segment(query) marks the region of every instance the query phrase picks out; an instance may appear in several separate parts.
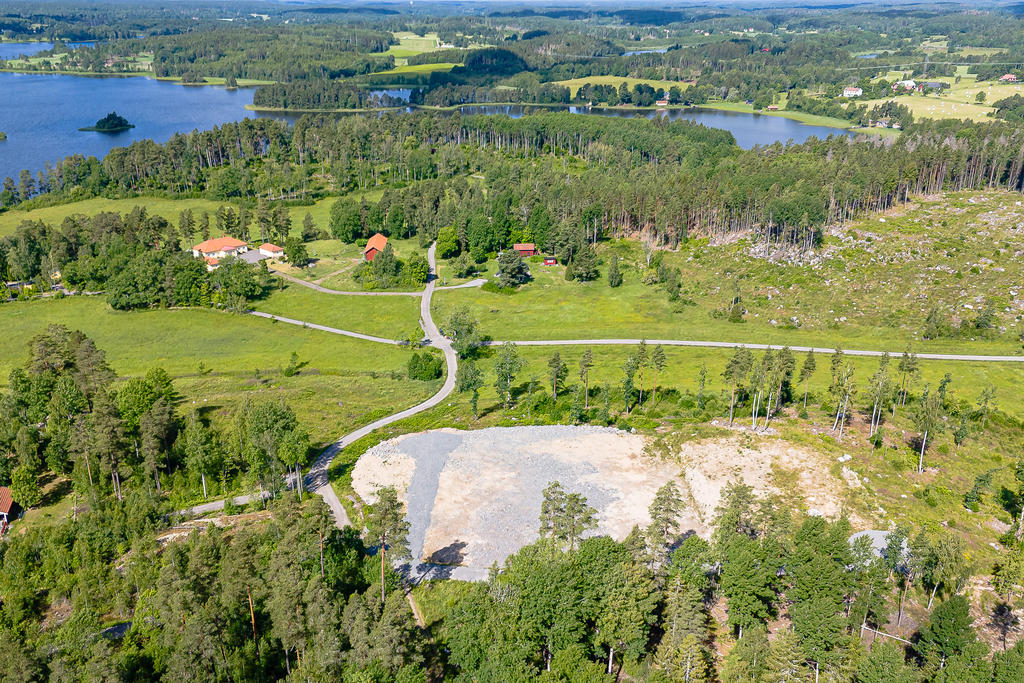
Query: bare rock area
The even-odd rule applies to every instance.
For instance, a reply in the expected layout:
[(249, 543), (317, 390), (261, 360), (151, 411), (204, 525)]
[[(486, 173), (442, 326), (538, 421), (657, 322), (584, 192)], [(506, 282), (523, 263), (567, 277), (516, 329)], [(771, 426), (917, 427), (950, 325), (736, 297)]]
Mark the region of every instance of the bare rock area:
[(598, 512), (598, 528), (591, 533), (623, 540), (634, 526), (649, 524), (648, 509), (659, 487), (674, 480), (688, 503), (681, 527), (707, 537), (723, 489), (731, 481), (740, 479), (762, 493), (780, 493), (777, 478), (780, 474), (797, 483), (808, 510), (831, 517), (838, 513), (844, 483), (830, 474), (818, 455), (772, 437), (742, 441), (738, 436), (683, 443), (677, 455), (663, 458), (646, 455), (647, 437), (610, 428), (586, 426), (528, 426), (467, 431), (445, 429), (400, 436), (369, 449), (353, 467), (353, 489), (365, 502), (373, 504), (378, 487), (394, 486), (407, 506), (413, 567), (422, 576), (455, 576), (459, 578), (485, 578), (487, 569), (537, 538), (542, 491), (551, 481), (559, 481), (566, 491), (582, 493)]

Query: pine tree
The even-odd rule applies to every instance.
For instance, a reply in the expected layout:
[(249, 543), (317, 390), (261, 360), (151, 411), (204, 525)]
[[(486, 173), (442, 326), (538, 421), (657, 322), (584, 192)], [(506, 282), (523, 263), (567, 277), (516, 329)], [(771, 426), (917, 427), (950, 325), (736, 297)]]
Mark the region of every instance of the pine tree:
[(674, 482), (670, 481), (659, 488), (649, 509), (651, 522), (647, 529), (648, 544), (651, 555), (655, 561), (660, 563), (662, 555), (666, 550), (676, 539), (680, 531), (679, 518), (684, 509), (684, 503)]
[(816, 360), (813, 350), (808, 350), (801, 368), (798, 381), (804, 385), (803, 412), (806, 413), (808, 390), (809, 392), (809, 380), (814, 374), (816, 367)]
[(957, 595), (942, 603), (933, 610), (926, 625), (921, 628), (919, 640), (915, 647), (923, 658), (937, 666), (942, 666), (948, 658), (963, 652), (968, 645), (976, 641), (976, 635), (973, 629), (967, 600), (963, 596)]
[(920, 679), (916, 671), (906, 663), (906, 656), (902, 647), (896, 642), (882, 638), (872, 643), (870, 651), (858, 664), (856, 672), (856, 683), (917, 683)]
[[(667, 359), (663, 347), (659, 344), (652, 349), (650, 360), (652, 366), (655, 370), (653, 392), (652, 398), (654, 403), (656, 403), (660, 373), (664, 371), (667, 367)], [(702, 365), (702, 369), (706, 376), (706, 368)]]
[(592, 350), (588, 347), (584, 352), (581, 358), (579, 366), (579, 376), (584, 385), (584, 410), (589, 410), (589, 379), (590, 371), (594, 366)]
[(557, 401), (558, 391), (568, 372), (568, 368), (562, 360), (559, 353), (555, 352), (548, 362), (549, 374), (549, 378), (551, 382), (552, 390), (552, 397), (553, 401)]
[(512, 389), (516, 376), (523, 367), (524, 362), (519, 355), (516, 345), (507, 340), (502, 346), (494, 370), (496, 378), (494, 386), (499, 396), (503, 396), (505, 409), (509, 409), (512, 402)]
[(616, 256), (612, 256), (608, 273), (608, 283), (611, 288), (616, 288), (622, 285), (623, 280), (619, 265), (620, 259)]
[(378, 499), (370, 508), (366, 521), (367, 535), (379, 549), (381, 565), (381, 604), (385, 604), (385, 569), (389, 552), (393, 560), (409, 559), (410, 555), (407, 539), (409, 524), (405, 517), (404, 507), (398, 498), (396, 490), (391, 486), (379, 488), (376, 493)]
[(788, 683), (806, 680), (807, 675), (806, 658), (805, 654), (801, 651), (796, 634), (791, 630), (786, 630), (776, 636), (775, 640), (771, 643), (762, 680), (768, 683)]
[(749, 683), (761, 681), (766, 668), (766, 664), (769, 654), (769, 643), (764, 628), (751, 628), (744, 632), (725, 659), (721, 673), (722, 683)]

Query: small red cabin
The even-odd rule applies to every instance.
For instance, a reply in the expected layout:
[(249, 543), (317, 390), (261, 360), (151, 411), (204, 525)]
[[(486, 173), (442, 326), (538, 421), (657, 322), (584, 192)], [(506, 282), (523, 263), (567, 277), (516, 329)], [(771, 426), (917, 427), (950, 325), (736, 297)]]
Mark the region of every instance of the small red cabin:
[(513, 247), (514, 250), (519, 253), (521, 257), (530, 257), (538, 253), (534, 243), (516, 243)]
[(549, 256), (544, 258), (543, 266), (553, 266), (557, 265), (557, 258), (553, 256)]
[(363, 251), (365, 260), (371, 262), (373, 261), (376, 254), (384, 250), (388, 241), (386, 237), (380, 233), (375, 233), (368, 241), (366, 246)]
[(13, 501), (9, 487), (0, 487), (0, 536), (7, 529), (9, 522), (8, 518), (11, 513), (13, 506)]

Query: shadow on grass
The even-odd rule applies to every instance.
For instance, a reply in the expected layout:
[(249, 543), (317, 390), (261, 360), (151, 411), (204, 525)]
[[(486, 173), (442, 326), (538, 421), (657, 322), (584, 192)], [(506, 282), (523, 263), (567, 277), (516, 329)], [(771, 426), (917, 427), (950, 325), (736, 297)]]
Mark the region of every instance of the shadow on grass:
[[(62, 479), (45, 491), (39, 506), (43, 507), (54, 505), (72, 492), (73, 485), (71, 479)], [(48, 473), (39, 479), (40, 488), (44, 489), (51, 484), (56, 477), (52, 473)]]

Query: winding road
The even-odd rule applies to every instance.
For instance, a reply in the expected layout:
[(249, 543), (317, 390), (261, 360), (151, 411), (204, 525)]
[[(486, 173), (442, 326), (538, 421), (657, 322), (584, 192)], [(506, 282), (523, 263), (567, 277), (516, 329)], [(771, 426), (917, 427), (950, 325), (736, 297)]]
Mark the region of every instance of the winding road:
[[(326, 294), (364, 296), (407, 296), (420, 297), (420, 323), (425, 335), (425, 343), (442, 350), (446, 363), (446, 379), (439, 391), (419, 404), (375, 421), (343, 436), (322, 451), (304, 478), (305, 488), (321, 495), (333, 512), (337, 525), (342, 528), (350, 524), (348, 516), (329, 481), (328, 468), (335, 457), (350, 444), (382, 427), (437, 406), (454, 390), (458, 359), (448, 339), (443, 336), (432, 318), (431, 305), (433, 292), (481, 286), (486, 280), (477, 279), (459, 285), (437, 287), (436, 242), (428, 250), (429, 275), (424, 290), (417, 292), (350, 292), (334, 290), (276, 271), (275, 274), (291, 282)], [(249, 311), (254, 316), (325, 332), (382, 344), (401, 345), (405, 342), (365, 334), (257, 311)], [(695, 340), (647, 339), (646, 343), (653, 345), (704, 348), (734, 348), (742, 346), (751, 349), (781, 348), (778, 344), (747, 343)], [(603, 339), (530, 340), (511, 340), (514, 344), (522, 346), (637, 345), (641, 339), (609, 338)], [(1011, 363), (1024, 363), (1024, 356), (926, 353), (917, 353), (919, 359), (949, 361)], [(203, 514), (223, 509), (225, 501), (221, 500), (198, 505), (181, 512), (194, 515)], [(851, 356), (879, 357), (887, 352), (874, 350), (843, 349), (844, 353)], [(793, 352), (833, 353), (835, 348), (821, 347), (789, 346)], [(267, 497), (266, 491), (256, 495), (235, 497), (232, 502), (243, 506), (258, 497)], [(500, 346), (505, 341), (486, 341), (485, 346)]]
[[(457, 367), (457, 356), (449, 340), (442, 336), (431, 316), (431, 301), (436, 284), (436, 265), (435, 254), (436, 244), (432, 244), (428, 251), (429, 275), (421, 300), (421, 324), (429, 344), (443, 351), (447, 367), (445, 382), (437, 393), (418, 405), (380, 419), (344, 436), (325, 449), (313, 464), (304, 480), (306, 488), (321, 495), (332, 511), (339, 527), (347, 526), (350, 521), (328, 478), (328, 469), (334, 457), (349, 445), (379, 428), (429, 409), (441, 403), (454, 390)], [(349, 336), (362, 336), (355, 333), (339, 331)]]

